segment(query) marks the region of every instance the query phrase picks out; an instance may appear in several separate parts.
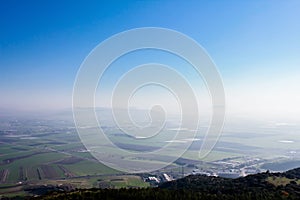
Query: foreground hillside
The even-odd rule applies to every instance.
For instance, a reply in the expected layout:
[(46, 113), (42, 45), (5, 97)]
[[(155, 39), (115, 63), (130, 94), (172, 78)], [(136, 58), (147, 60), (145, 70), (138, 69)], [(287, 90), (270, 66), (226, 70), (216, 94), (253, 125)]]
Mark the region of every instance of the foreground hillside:
[(217, 198), (215, 199), (227, 199), (225, 198), (234, 199), (300, 199), (300, 167), (283, 173), (269, 173), (269, 172), (257, 174), (235, 179), (229, 179), (217, 177), (211, 177), (198, 175), (185, 177), (185, 178), (163, 184), (160, 188), (179, 191), (180, 190), (192, 191), (192, 193), (205, 193)]
[(229, 199), (291, 199), (300, 199), (300, 167), (283, 173), (269, 173), (269, 172), (252, 175), (246, 177), (234, 179), (229, 179), (217, 177), (212, 177), (200, 175), (193, 175), (177, 180), (165, 183), (156, 188), (132, 189), (92, 189), (76, 190), (69, 192), (59, 192), (51, 193), (47, 195), (38, 197), (35, 199), (186, 199), (220, 199), (224, 200)]

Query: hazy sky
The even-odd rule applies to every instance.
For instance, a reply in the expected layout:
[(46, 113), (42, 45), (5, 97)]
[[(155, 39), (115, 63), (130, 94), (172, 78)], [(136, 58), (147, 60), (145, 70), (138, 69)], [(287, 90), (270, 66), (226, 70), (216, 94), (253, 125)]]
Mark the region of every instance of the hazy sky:
[(244, 115), (255, 115), (259, 116), (267, 114), (300, 118), (300, 110), (300, 1), (172, 1), (160, 1), (92, 1), (88, 2), (82, 1), (63, 1), (0, 1), (0, 108), (19, 110), (66, 108), (71, 107), (72, 99), (72, 89), (76, 74), (83, 60), (93, 48), (105, 39), (119, 32), (134, 28), (151, 26), (169, 28), (179, 31), (193, 38), (205, 48), (216, 64), (222, 76), (226, 92), (228, 112)]

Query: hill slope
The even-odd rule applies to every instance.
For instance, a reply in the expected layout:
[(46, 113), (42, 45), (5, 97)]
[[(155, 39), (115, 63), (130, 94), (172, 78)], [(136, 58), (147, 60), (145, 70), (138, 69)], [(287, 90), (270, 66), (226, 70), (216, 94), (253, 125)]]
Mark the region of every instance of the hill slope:
[(224, 196), (233, 198), (238, 197), (248, 199), (248, 197), (252, 197), (254, 199), (270, 199), (270, 197), (281, 199), (288, 198), (300, 199), (300, 167), (283, 173), (269, 173), (269, 172), (257, 174), (235, 179), (230, 179), (218, 177), (211, 177), (200, 175), (193, 175), (174, 181), (165, 183), (160, 186), (160, 188), (172, 190), (187, 190), (195, 192), (211, 194), (212, 195)]
[(257, 174), (235, 179), (231, 179), (216, 177), (211, 177), (200, 175), (191, 175), (184, 178), (162, 184), (157, 188), (131, 189), (81, 189), (70, 192), (56, 192), (37, 198), (40, 199), (186, 199), (220, 199), (224, 200), (229, 199), (240, 199), (238, 200), (249, 199), (300, 199), (300, 167), (283, 173), (269, 173), (269, 172)]

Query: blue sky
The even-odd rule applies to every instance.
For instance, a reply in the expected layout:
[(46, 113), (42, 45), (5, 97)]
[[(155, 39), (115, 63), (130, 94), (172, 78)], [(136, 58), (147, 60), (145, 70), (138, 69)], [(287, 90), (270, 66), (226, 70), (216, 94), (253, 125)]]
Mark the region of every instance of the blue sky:
[(230, 108), (240, 103), (235, 109), (246, 113), (252, 111), (254, 106), (267, 112), (285, 112), (299, 116), (300, 111), (295, 107), (299, 101), (300, 69), (300, 1), (176, 1), (156, 1), (83, 1), (25, 1), (2, 1), (0, 8), (0, 95), (0, 108), (13, 109), (46, 109), (71, 107), (73, 82), (81, 63), (91, 50), (103, 40), (119, 32), (134, 28), (151, 26), (169, 28), (179, 31), (193, 38), (205, 48), (218, 67), (224, 82)]

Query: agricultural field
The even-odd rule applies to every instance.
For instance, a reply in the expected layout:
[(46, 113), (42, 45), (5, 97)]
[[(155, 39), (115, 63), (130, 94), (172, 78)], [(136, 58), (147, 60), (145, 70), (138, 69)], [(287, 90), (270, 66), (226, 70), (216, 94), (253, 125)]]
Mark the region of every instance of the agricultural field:
[[(23, 189), (30, 185), (47, 184), (56, 184), (60, 182), (65, 183), (71, 183), (72, 187), (91, 187), (97, 185), (98, 176), (113, 175), (120, 173), (107, 167), (94, 159), (90, 153), (86, 151), (84, 147), (81, 143), (76, 133), (74, 128), (65, 128), (73, 125), (57, 120), (50, 120), (36, 122), (36, 120), (14, 120), (4, 121), (3, 118), (0, 122), (0, 194), (24, 194)], [(92, 179), (91, 176), (96, 176), (97, 178)]]
[[(32, 187), (39, 185), (57, 185), (61, 184), (71, 188), (112, 187), (112, 188), (129, 187), (144, 187), (149, 186), (140, 176), (133, 174), (127, 174), (117, 171), (106, 166), (97, 161), (81, 142), (72, 121), (63, 119), (52, 119), (48, 117), (45, 119), (18, 119), (12, 118), (4, 119), (0, 118), (0, 194), (23, 194), (25, 188)], [(166, 169), (162, 169), (156, 173), (168, 173), (177, 178), (182, 176), (182, 167), (185, 166), (185, 173), (192, 173), (195, 168), (207, 170), (213, 168), (217, 171), (219, 169), (223, 169), (223, 161), (230, 161), (232, 163), (245, 163), (253, 158), (268, 158), (269, 160), (263, 163), (251, 166), (257, 168), (262, 167), (275, 169), (280, 169), (282, 163), (289, 163), (286, 159), (291, 159), (290, 166), (298, 165), (300, 160), (298, 140), (292, 138), (292, 134), (282, 134), (267, 127), (262, 134), (258, 132), (251, 134), (241, 130), (231, 130), (225, 127), (225, 130), (209, 155), (199, 160), (199, 152), (202, 142), (203, 131), (199, 137), (192, 144), (179, 160), (177, 157), (177, 153), (176, 149), (169, 150), (167, 155), (163, 155), (158, 158), (149, 157), (149, 160), (144, 160), (140, 162), (143, 164), (164, 162), (169, 159), (176, 159)], [(170, 139), (169, 135), (174, 133), (173, 129), (168, 130), (159, 138), (159, 142), (153, 144), (144, 142), (138, 144), (134, 143), (131, 137), (120, 133), (119, 130), (112, 127), (106, 127), (107, 133), (110, 139), (115, 142), (118, 147), (125, 150), (136, 151), (153, 151)], [(239, 132), (245, 132), (248, 134), (239, 134)], [(108, 150), (104, 145), (102, 150)], [(258, 141), (253, 144), (253, 140)], [(114, 153), (112, 148), (111, 153)]]

